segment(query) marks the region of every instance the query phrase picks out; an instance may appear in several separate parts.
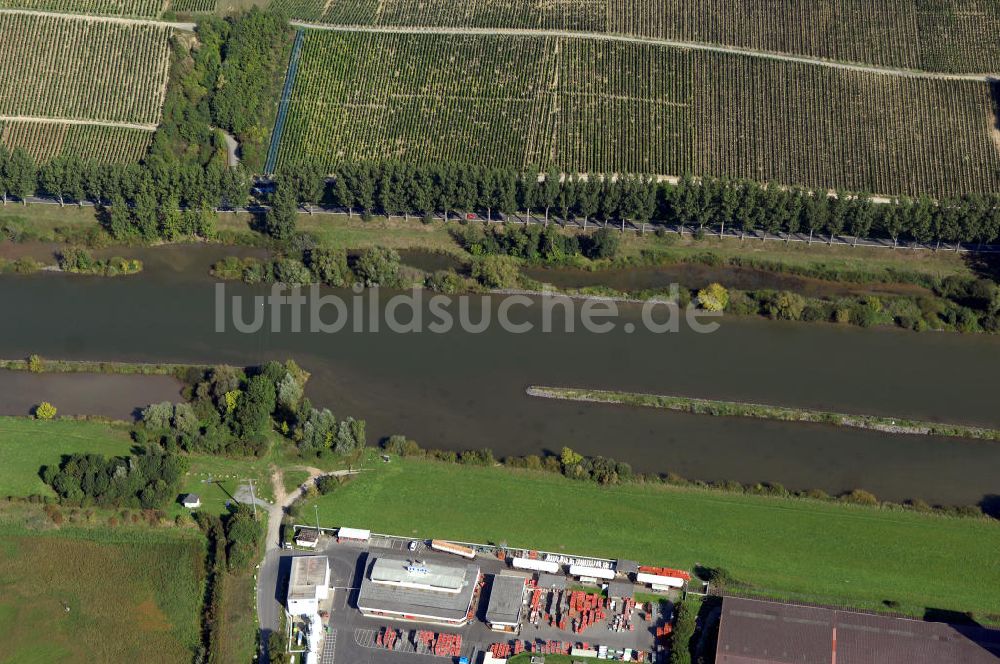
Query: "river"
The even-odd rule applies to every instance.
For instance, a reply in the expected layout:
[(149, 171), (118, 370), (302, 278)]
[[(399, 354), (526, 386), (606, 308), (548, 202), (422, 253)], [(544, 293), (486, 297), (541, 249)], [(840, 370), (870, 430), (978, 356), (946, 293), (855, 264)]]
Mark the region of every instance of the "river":
[[(0, 332), (0, 357), (21, 357), (33, 352), (52, 358), (252, 364), (291, 356), (313, 374), (308, 391), (313, 403), (369, 420), (369, 439), (402, 432), (429, 448), (490, 447), (500, 455), (556, 451), (566, 444), (585, 454), (602, 454), (630, 462), (639, 471), (669, 471), (704, 480), (776, 481), (794, 489), (819, 488), (832, 492), (861, 487), (889, 500), (921, 497), (931, 502), (972, 503), (999, 492), (1000, 444), (879, 433), (813, 425), (711, 417), (616, 406), (557, 402), (530, 398), (523, 391), (532, 384), (635, 390), (975, 424), (1000, 426), (994, 383), (1000, 367), (1000, 337), (862, 329), (826, 324), (785, 323), (727, 317), (714, 334), (633, 332), (589, 333), (512, 334), (493, 327), (482, 333), (316, 333), (215, 331), (215, 285), (206, 268), (230, 248), (207, 246), (175, 246), (125, 252), (147, 261), (144, 274), (114, 279), (53, 274), (0, 277), (0, 292), (8, 317)], [(500, 297), (473, 300), (473, 319), (485, 309), (495, 314)], [(227, 294), (264, 294), (265, 287), (228, 283)], [(620, 323), (640, 321), (639, 305), (622, 305)], [(518, 310), (521, 318), (538, 321), (538, 307)]]

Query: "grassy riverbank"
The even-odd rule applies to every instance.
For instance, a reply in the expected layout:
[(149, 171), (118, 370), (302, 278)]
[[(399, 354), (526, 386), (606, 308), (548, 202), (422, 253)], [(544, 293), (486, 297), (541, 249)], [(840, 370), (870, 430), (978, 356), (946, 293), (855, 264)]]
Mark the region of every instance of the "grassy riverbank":
[(816, 410), (727, 401), (652, 394), (556, 387), (531, 386), (526, 390), (530, 396), (552, 399), (656, 408), (704, 415), (753, 418), (786, 421), (820, 423), (901, 434), (944, 436), (996, 441), (1000, 439), (1000, 430), (988, 428), (866, 415), (855, 415)]
[(97, 661), (118, 664), (145, 661), (176, 663), (189, 662), (199, 642), (199, 621), (204, 579), (204, 545), (199, 533), (191, 529), (154, 530), (147, 527), (55, 525), (30, 510), (7, 506), (0, 515), (0, 588), (0, 651), (9, 662)]
[(81, 360), (58, 360), (43, 358), (36, 354), (23, 359), (0, 359), (0, 369), (38, 373), (89, 373), (139, 375), (166, 375), (183, 378), (189, 370), (205, 370), (211, 367), (206, 365), (159, 363), (113, 362)]
[[(973, 274), (963, 254), (947, 251), (888, 249), (832, 245), (816, 242), (811, 245), (776, 241), (744, 240), (707, 235), (698, 240), (689, 233), (682, 237), (672, 234), (660, 236), (650, 232), (644, 235), (626, 233), (622, 235), (621, 252), (622, 257), (638, 257), (644, 251), (664, 252), (679, 261), (707, 251), (717, 254), (726, 262), (734, 257), (779, 263), (792, 267), (811, 270), (821, 267), (827, 271), (862, 272), (891, 270), (922, 273), (932, 277), (969, 276)], [(382, 246), (400, 249), (424, 249), (465, 255), (451, 236), (451, 229), (461, 227), (458, 222), (425, 224), (413, 216), (408, 220), (375, 216), (366, 221), (358, 215), (300, 213), (297, 222), (298, 230), (314, 235), (322, 246), (362, 249), (373, 246)], [(101, 246), (111, 244), (111, 238), (100, 228), (94, 209), (90, 207), (39, 205), (23, 206), (11, 203), (0, 209), (0, 227), (13, 229), (6, 235), (41, 241), (82, 241), (89, 237)], [(258, 246), (265, 238), (251, 230), (253, 216), (247, 213), (218, 212), (216, 216), (216, 227), (225, 242)]]
[[(32, 496), (55, 497), (55, 493), (38, 475), (43, 466), (57, 466), (64, 455), (92, 453), (107, 456), (128, 456), (134, 444), (129, 436), (129, 427), (124, 424), (77, 420), (57, 420), (45, 421), (14, 417), (0, 417), (0, 456), (4, 461), (0, 466), (0, 497), (26, 498)], [(245, 458), (230, 458), (199, 454), (185, 454), (189, 467), (181, 483), (181, 492), (201, 495), (203, 505), (202, 511), (220, 515), (228, 513), (227, 504), (233, 501), (237, 489), (249, 480), (255, 481), (256, 498), (264, 500), (274, 500), (270, 479), (270, 467), (273, 462), (283, 465), (279, 453), (263, 459)], [(190, 512), (177, 503), (171, 503), (165, 511), (172, 517)]]
[(347, 525), (406, 536), (435, 537), (523, 546), (691, 568), (696, 564), (724, 567), (750, 590), (771, 596), (886, 610), (885, 601), (897, 602), (895, 610), (921, 616), (928, 607), (975, 612), (979, 619), (1000, 624), (1000, 599), (992, 589), (1000, 586), (1000, 570), (994, 562), (1000, 542), (1000, 524), (987, 519), (962, 519), (801, 499), (743, 495), (702, 489), (652, 485), (600, 486), (552, 474), (394, 458), (390, 464), (378, 463), (342, 488), (302, 505), (309, 515), (316, 503), (323, 526)]

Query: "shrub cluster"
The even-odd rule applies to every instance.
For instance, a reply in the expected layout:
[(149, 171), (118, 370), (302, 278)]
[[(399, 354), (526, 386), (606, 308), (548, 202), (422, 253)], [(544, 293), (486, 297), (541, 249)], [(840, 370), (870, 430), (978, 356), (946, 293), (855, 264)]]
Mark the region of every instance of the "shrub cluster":
[(187, 461), (176, 455), (149, 448), (136, 456), (108, 458), (94, 454), (74, 454), (65, 458), (59, 466), (45, 466), (41, 473), (43, 481), (51, 487), (65, 504), (87, 506), (156, 508), (176, 497), (181, 478), (187, 469)]

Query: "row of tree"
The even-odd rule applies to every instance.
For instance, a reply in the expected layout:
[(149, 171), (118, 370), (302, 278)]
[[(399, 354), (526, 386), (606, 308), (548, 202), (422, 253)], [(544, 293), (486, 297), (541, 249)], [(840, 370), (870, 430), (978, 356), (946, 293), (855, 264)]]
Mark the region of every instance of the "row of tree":
[(536, 213), (547, 223), (554, 214), (562, 221), (601, 222), (666, 223), (694, 230), (724, 232), (728, 227), (745, 234), (757, 231), (863, 238), (884, 237), (894, 241), (990, 243), (1000, 237), (1000, 195), (968, 195), (935, 202), (925, 196), (917, 199), (900, 198), (878, 204), (867, 194), (812, 192), (799, 187), (783, 187), (774, 182), (764, 185), (748, 180), (684, 177), (674, 184), (645, 175), (626, 175), (614, 177), (562, 175), (556, 171), (519, 173), (515, 170), (454, 163), (415, 165), (400, 163), (347, 162), (338, 166), (330, 179), (312, 164), (292, 164), (278, 174), (278, 197), (306, 205), (329, 204), (368, 213), (428, 215), (473, 212), (484, 213), (488, 220), (521, 212)]
[(241, 166), (229, 168), (214, 160), (205, 166), (195, 163), (183, 164), (177, 161), (148, 160), (143, 164), (111, 164), (81, 158), (72, 153), (55, 157), (43, 164), (37, 164), (29, 154), (19, 147), (10, 152), (0, 144), (0, 196), (5, 204), (12, 197), (22, 201), (35, 194), (52, 197), (61, 204), (86, 202), (112, 204), (119, 200), (137, 206), (147, 203), (151, 205), (173, 203), (173, 208), (232, 208), (246, 206), (250, 200), (251, 178)]
[[(314, 164), (293, 164), (279, 172), (263, 230), (281, 240), (293, 235), (298, 206), (324, 204), (361, 212), (420, 216), (483, 213), (489, 221), (522, 212), (560, 221), (664, 223), (702, 232), (724, 232), (728, 228), (746, 234), (758, 231), (816, 236), (884, 237), (894, 241), (990, 243), (1000, 237), (1000, 196), (969, 195), (935, 202), (928, 198), (896, 199), (878, 205), (869, 195), (830, 194), (743, 180), (683, 177), (676, 185), (638, 174), (612, 178), (567, 176), (554, 172), (542, 174), (464, 164), (413, 165), (400, 163), (349, 162), (339, 165), (330, 179)], [(115, 239), (172, 239), (185, 235), (208, 235), (212, 232), (211, 210), (244, 207), (251, 201), (251, 179), (242, 167), (227, 168), (212, 160), (207, 165), (156, 158), (139, 165), (102, 164), (71, 155), (59, 156), (39, 167), (21, 148), (10, 152), (0, 146), (0, 197), (23, 200), (38, 192), (64, 203), (89, 201), (109, 207), (105, 222)]]

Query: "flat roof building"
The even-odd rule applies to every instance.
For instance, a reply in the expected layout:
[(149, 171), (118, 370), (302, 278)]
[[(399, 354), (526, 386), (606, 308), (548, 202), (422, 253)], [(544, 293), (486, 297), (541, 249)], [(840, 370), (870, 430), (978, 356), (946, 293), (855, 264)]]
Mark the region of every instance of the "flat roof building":
[(639, 566), (637, 562), (623, 559), (617, 559), (615, 565), (615, 569), (619, 574), (628, 575), (632, 575), (637, 573), (639, 569)]
[(977, 627), (968, 627), (817, 607), (731, 597), (726, 597), (723, 602), (716, 658), (717, 664), (883, 664), (941, 664), (945, 663), (980, 664), (996, 664), (1000, 651), (1000, 632)]
[(608, 583), (607, 594), (609, 598), (624, 598), (631, 599), (634, 595), (635, 586), (630, 583), (612, 581)]
[(357, 600), (357, 605), (362, 614), (369, 617), (386, 617), (401, 620), (451, 625), (465, 625), (479, 581), (479, 565), (473, 564), (427, 562), (403, 556), (387, 554), (374, 557), (369, 555), (365, 562), (365, 570)]
[(318, 613), (320, 601), (328, 598), (329, 594), (330, 570), (328, 557), (324, 556), (299, 556), (292, 558), (291, 571), (286, 604), (289, 615), (312, 615)]
[(565, 576), (545, 573), (540, 573), (537, 575), (538, 583), (538, 587), (556, 590), (565, 590), (567, 587), (567, 580)]
[(499, 574), (501, 575), (493, 575), (489, 593), (489, 599), (485, 617), (492, 630), (501, 631), (515, 631), (519, 625), (524, 599), (525, 581), (523, 577)]
[(295, 537), (295, 545), (306, 548), (316, 548), (319, 538), (319, 532), (317, 529), (309, 528), (300, 528)]

